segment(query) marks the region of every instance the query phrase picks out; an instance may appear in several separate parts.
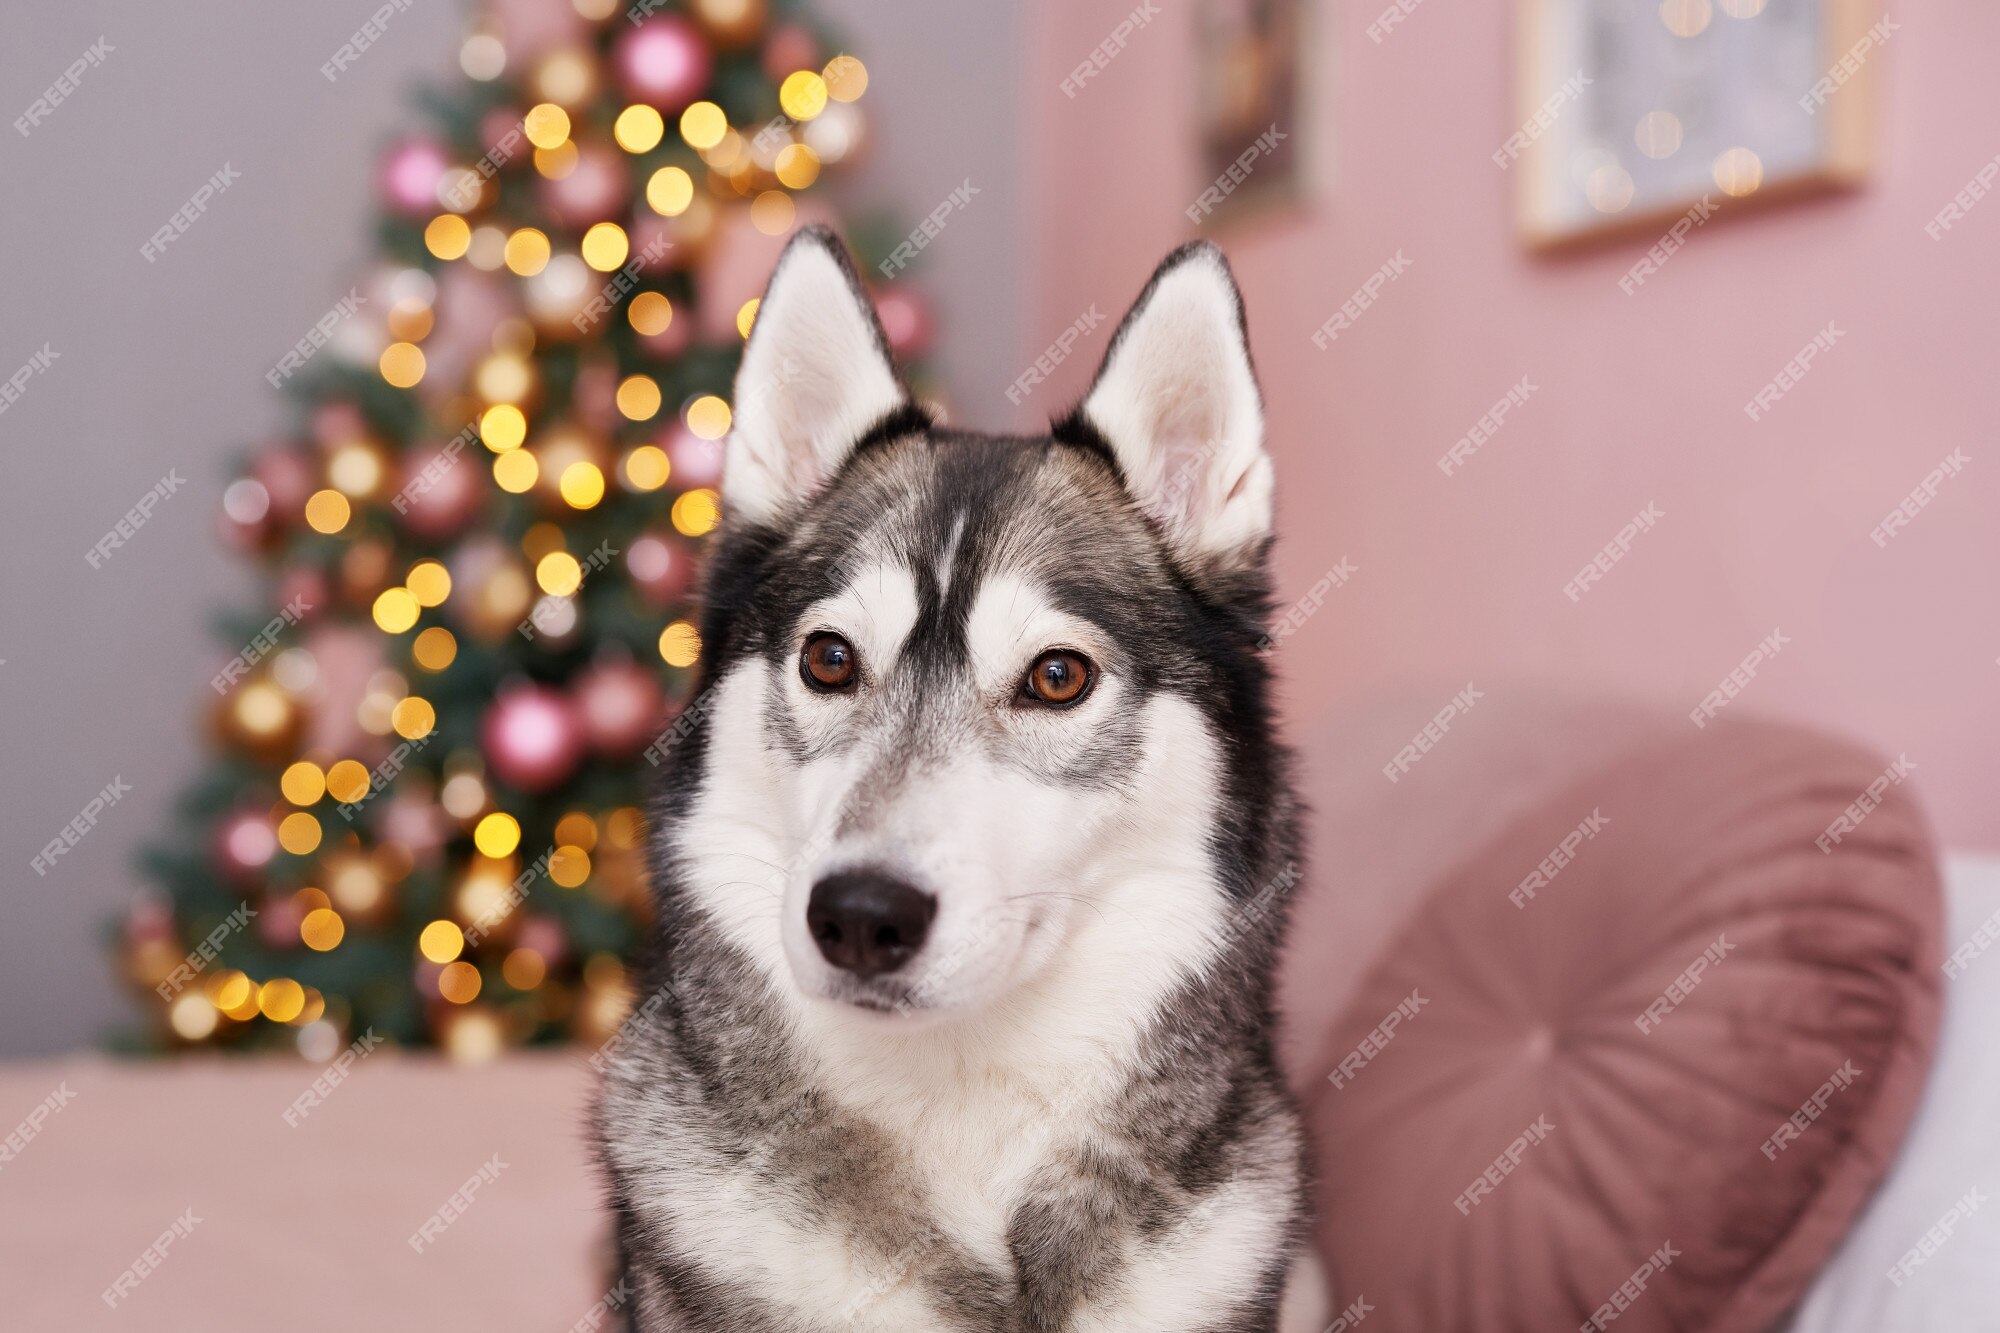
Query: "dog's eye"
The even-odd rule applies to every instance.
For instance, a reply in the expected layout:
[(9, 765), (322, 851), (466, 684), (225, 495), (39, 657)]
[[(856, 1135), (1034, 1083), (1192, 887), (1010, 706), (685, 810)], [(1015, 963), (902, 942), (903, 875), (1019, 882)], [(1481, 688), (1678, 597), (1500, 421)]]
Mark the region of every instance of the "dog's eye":
[(1032, 665), (1023, 684), (1023, 695), (1037, 702), (1054, 707), (1068, 707), (1080, 701), (1088, 691), (1094, 679), (1094, 669), (1086, 658), (1070, 650), (1054, 649), (1043, 653)]
[(857, 677), (857, 662), (855, 650), (843, 636), (828, 632), (821, 632), (809, 637), (802, 651), (800, 669), (802, 678), (808, 687), (821, 692), (840, 692), (850, 688)]

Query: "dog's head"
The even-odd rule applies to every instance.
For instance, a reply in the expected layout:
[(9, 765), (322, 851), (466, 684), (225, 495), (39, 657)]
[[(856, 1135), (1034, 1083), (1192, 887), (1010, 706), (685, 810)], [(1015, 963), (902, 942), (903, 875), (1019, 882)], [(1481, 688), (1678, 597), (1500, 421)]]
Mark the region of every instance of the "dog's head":
[(1274, 489), (1238, 294), (1224, 259), (1211, 245), (1187, 245), (1164, 262), (1119, 328), (1084, 402), (1045, 437), (989, 437), (940, 428), (905, 395), (870, 305), (839, 242), (815, 229), (787, 246), (761, 303), (738, 376), (723, 488), (724, 528), (712, 556), (703, 626), (702, 733), (674, 790), (663, 850), (680, 893), (804, 1006), (859, 1008), (904, 1017), (989, 1009), (1063, 966), (1159, 975), (1215, 957), (1231, 935), (1231, 902), (1255, 891), (1238, 844), (1258, 837), (1274, 799), (1260, 645)]

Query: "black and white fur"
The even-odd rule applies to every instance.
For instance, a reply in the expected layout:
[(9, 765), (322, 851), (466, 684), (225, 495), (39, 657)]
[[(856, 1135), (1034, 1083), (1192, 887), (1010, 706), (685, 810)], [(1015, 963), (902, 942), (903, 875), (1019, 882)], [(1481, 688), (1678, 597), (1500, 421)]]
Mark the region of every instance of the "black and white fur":
[[(1271, 973), (1297, 857), (1296, 813), (1262, 659), (1273, 484), (1237, 288), (1215, 247), (1190, 244), (1167, 257), (1125, 319), (1083, 404), (1045, 436), (995, 437), (942, 428), (908, 399), (847, 255), (831, 234), (802, 232), (780, 258), (744, 355), (701, 627), (704, 674), (657, 806), (652, 870), (660, 921), (638, 1008), (609, 1064), (598, 1120), (635, 1329), (745, 1333), (968, 1330), (1240, 1333), (1321, 1325), (1323, 1291), (1308, 1259), (1303, 1134), (1274, 1060)], [(889, 873), (935, 900), (935, 920), (908, 965), (878, 977), (842, 971), (816, 945), (805, 910), (816, 883), (850, 870)], [(1094, 662), (1095, 684), (1073, 708), (1047, 708), (1020, 692), (1031, 662), (1056, 646)], [(860, 677), (847, 695), (815, 694), (801, 671), (802, 646), (823, 631), (851, 641)]]

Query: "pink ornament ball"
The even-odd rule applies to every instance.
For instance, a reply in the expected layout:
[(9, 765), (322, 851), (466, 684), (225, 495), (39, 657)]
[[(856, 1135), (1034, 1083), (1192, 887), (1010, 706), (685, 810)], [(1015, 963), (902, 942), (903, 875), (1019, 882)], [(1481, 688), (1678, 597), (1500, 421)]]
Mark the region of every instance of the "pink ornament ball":
[(575, 710), (561, 693), (545, 686), (529, 684), (504, 691), (486, 715), (482, 730), (482, 747), (493, 772), (507, 784), (529, 793), (545, 792), (563, 783), (574, 771), (583, 754), (584, 734)]
[(427, 216), (438, 209), (436, 191), (440, 177), (448, 165), (445, 155), (437, 144), (423, 139), (404, 140), (390, 151), (382, 166), (381, 187), (385, 198), (392, 207), (410, 216)]
[(685, 19), (675, 15), (657, 15), (622, 36), (614, 56), (620, 80), (630, 94), (665, 111), (678, 111), (699, 97), (707, 85), (713, 68), (709, 49), (699, 31)]

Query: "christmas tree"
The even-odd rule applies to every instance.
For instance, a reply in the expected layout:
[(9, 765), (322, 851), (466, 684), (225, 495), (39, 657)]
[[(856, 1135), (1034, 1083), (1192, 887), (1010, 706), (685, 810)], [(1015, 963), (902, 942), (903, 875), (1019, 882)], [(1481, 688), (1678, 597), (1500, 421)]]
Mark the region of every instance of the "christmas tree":
[[(477, 19), (460, 52), (464, 86), (423, 99), (425, 128), (390, 146), (382, 162), (379, 258), (269, 375), (298, 405), (296, 437), (250, 450), (223, 498), (222, 530), (265, 571), (263, 606), (226, 619), (214, 703), (218, 758), (191, 785), (146, 868), (162, 889), (137, 901), (118, 932), (122, 967), (150, 1006), (146, 1044), (174, 1048), (286, 1045), (323, 1060), (364, 1035), (480, 1060), (520, 1043), (603, 1039), (626, 1013), (625, 964), (648, 928), (643, 802), (701, 650), (691, 605), (700, 538), (714, 527), (732, 376), (757, 303), (728, 294), (802, 222), (797, 197), (860, 146), (866, 69), (780, 0), (620, 1), (552, 0), (527, 23), (495, 10)], [(920, 353), (928, 322), (918, 296), (898, 285), (875, 293), (900, 354)]]

